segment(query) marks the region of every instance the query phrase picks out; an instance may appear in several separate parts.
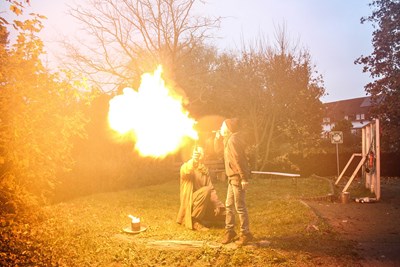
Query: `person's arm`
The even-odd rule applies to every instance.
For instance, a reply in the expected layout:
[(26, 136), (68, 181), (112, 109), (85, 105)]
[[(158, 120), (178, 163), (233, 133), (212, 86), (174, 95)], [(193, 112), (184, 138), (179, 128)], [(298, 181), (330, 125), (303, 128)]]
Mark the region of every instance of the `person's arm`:
[(223, 152), (224, 147), (223, 142), (223, 138), (220, 134), (220, 131), (217, 131), (214, 139), (214, 151), (219, 154)]
[(180, 176), (181, 180), (190, 180), (194, 170), (193, 159), (190, 159), (181, 166), (180, 171)]
[(219, 215), (221, 211), (221, 208), (224, 208), (225, 206), (219, 199), (216, 191), (214, 187), (211, 182), (210, 182), (209, 186), (211, 187), (210, 194), (210, 200), (212, 204), (215, 216)]

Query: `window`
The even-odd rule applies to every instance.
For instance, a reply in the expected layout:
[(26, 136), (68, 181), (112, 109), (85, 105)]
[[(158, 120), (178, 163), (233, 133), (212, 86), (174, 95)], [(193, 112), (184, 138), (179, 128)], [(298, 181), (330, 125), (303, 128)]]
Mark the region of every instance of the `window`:
[(365, 114), (356, 114), (356, 120), (365, 120)]

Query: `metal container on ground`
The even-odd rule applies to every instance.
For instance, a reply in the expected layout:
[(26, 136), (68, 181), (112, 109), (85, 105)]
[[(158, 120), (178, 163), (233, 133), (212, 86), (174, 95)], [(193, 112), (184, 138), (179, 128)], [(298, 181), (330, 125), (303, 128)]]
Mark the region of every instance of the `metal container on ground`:
[(348, 204), (350, 201), (350, 193), (348, 192), (342, 192), (341, 195), (341, 203), (344, 204)]

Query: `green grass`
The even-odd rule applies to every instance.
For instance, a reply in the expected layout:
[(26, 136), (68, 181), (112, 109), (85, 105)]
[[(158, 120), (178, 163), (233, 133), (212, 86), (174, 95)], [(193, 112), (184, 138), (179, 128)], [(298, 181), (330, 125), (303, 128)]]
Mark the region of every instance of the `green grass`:
[[(202, 248), (190, 249), (178, 249), (156, 248), (149, 245), (151, 241), (164, 240), (195, 240), (209, 242), (219, 242), (223, 233), (223, 226), (210, 229), (206, 232), (191, 231), (175, 222), (179, 204), (179, 184), (177, 180), (164, 184), (144, 187), (130, 190), (93, 195), (54, 205), (45, 207), (45, 217), (40, 223), (28, 225), (28, 233), (33, 241), (37, 262), (42, 261), (42, 265), (65, 266), (312, 266), (316, 265), (331, 266), (352, 266), (356, 259), (352, 252), (353, 244), (340, 238), (322, 219), (317, 216), (299, 199), (324, 195), (332, 192), (329, 181), (315, 177), (294, 180), (285, 178), (253, 179), (247, 197), (251, 230), (257, 240), (265, 239), (271, 242), (270, 246), (262, 248), (248, 247), (233, 249), (228, 246), (213, 248), (206, 245)], [(147, 225), (147, 231), (136, 235), (130, 235), (120, 231), (130, 224), (129, 214), (140, 217), (143, 225)], [(225, 201), (226, 187), (225, 182), (217, 182), (215, 186), (221, 200)]]

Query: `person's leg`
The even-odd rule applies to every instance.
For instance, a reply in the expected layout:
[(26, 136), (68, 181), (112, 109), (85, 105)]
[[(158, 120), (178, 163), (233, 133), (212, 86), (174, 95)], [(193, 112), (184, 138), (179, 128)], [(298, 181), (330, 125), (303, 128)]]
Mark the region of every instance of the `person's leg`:
[(238, 241), (236, 243), (239, 245), (245, 245), (250, 241), (254, 238), (253, 237), (249, 229), (249, 220), (248, 213), (246, 205), (245, 200), (246, 191), (242, 189), (240, 185), (236, 186), (234, 191), (235, 197), (235, 204), (236, 210), (238, 214), (240, 222), (240, 237)]
[(226, 231), (223, 238), (221, 242), (222, 244), (226, 244), (232, 242), (236, 235), (236, 232), (234, 231), (235, 219), (235, 203), (234, 205), (235, 199), (234, 201), (233, 185), (229, 184), (228, 183), (228, 187), (226, 201), (225, 206), (226, 204), (225, 211), (226, 211), (225, 226)]
[(240, 230), (241, 234), (245, 235), (250, 232), (249, 229), (249, 220), (248, 213), (245, 201), (245, 197), (246, 193), (244, 189), (243, 191), (240, 185), (238, 186), (234, 186), (233, 193), (234, 191), (235, 200), (235, 204), (236, 212), (238, 213), (240, 224)]
[(235, 219), (235, 210), (233, 186), (230, 184), (228, 184), (228, 188), (227, 193), (226, 202), (225, 204), (226, 208), (225, 229), (228, 231), (234, 231)]
[(210, 198), (211, 188), (209, 187), (203, 187), (193, 193), (192, 215), (192, 218), (198, 221), (201, 221), (206, 213), (208, 207), (210, 203)]

